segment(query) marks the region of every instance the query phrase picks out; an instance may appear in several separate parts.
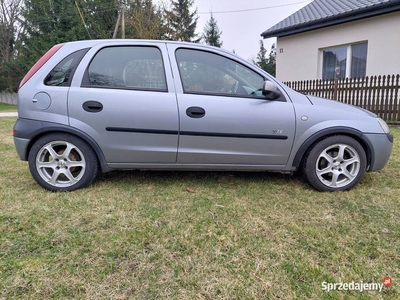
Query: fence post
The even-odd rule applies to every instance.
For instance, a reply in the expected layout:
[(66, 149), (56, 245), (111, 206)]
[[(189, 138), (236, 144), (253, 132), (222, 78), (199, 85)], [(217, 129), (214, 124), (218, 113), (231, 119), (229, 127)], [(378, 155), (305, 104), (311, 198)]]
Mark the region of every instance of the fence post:
[(337, 95), (338, 89), (338, 80), (336, 77), (334, 80), (334, 87), (333, 96), (333, 100), (337, 100), (338, 99)]

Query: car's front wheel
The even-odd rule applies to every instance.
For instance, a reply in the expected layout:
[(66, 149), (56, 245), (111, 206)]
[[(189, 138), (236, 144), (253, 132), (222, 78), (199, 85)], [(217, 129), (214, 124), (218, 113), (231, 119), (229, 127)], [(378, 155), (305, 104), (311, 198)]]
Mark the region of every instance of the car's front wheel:
[(360, 181), (364, 174), (366, 169), (367, 160), (365, 152), (362, 146), (354, 139), (350, 137), (341, 135), (337, 135), (328, 137), (318, 142), (309, 152), (305, 159), (303, 166), (303, 172), (308, 182), (316, 189), (322, 191), (339, 191), (348, 190), (352, 188)]
[(91, 147), (84, 141), (72, 135), (63, 133), (59, 134), (50, 134), (42, 137), (35, 142), (30, 151), (28, 159), (29, 163), (30, 171), (36, 182), (44, 188), (53, 191), (71, 191), (88, 186), (96, 177), (99, 171), (99, 167), (96, 155)]

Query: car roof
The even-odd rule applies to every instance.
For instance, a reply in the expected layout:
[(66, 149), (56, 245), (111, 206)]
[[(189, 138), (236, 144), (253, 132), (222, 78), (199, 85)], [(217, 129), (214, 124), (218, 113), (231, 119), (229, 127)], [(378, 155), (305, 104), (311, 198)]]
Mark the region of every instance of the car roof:
[(82, 47), (92, 47), (99, 44), (112, 45), (120, 45), (132, 43), (161, 44), (159, 43), (170, 44), (174, 44), (179, 45), (183, 47), (197, 48), (199, 49), (203, 48), (205, 50), (217, 50), (225, 53), (231, 55), (235, 56), (242, 59), (244, 59), (231, 52), (224, 49), (208, 45), (197, 43), (177, 41), (165, 40), (158, 40), (136, 39), (97, 39), (93, 40), (87, 40), (73, 41), (62, 43), (68, 45), (72, 45)]

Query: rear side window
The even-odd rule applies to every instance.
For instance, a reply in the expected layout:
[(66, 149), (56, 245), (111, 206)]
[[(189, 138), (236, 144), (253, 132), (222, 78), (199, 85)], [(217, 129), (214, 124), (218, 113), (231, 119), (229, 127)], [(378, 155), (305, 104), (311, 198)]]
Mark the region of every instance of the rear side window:
[(86, 48), (72, 53), (66, 57), (59, 63), (55, 66), (51, 72), (47, 75), (44, 81), (44, 84), (50, 86), (70, 86), (73, 75), (79, 63), (83, 57), (87, 52), (90, 48)]
[(108, 47), (100, 50), (93, 59), (88, 68), (82, 86), (89, 87), (114, 88), (118, 88), (140, 90), (167, 91), (163, 60), (160, 50), (156, 47), (136, 46), (120, 46), (118, 47)]

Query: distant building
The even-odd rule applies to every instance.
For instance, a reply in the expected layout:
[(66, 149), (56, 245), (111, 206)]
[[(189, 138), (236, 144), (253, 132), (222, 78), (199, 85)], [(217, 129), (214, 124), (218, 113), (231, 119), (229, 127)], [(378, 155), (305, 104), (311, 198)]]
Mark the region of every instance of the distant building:
[(315, 79), (323, 79), (353, 77), (360, 77), (377, 75), (400, 74), (400, 0), (316, 0), (262, 33), (263, 38), (277, 37), (277, 62), (276, 77), (282, 81), (291, 81)]

